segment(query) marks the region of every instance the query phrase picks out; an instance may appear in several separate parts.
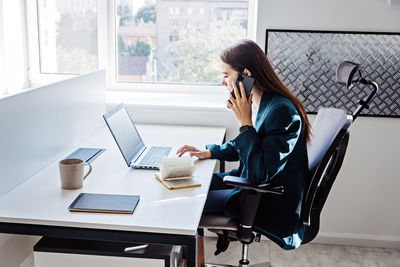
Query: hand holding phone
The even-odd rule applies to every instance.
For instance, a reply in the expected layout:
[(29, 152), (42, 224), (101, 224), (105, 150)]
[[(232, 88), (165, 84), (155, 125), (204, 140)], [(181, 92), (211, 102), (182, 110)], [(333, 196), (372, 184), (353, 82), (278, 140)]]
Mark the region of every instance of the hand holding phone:
[[(246, 125), (252, 125), (252, 95), (251, 93), (254, 82), (254, 78), (247, 76), (243, 74), (239, 73), (236, 78), (235, 82), (231, 84), (234, 88), (231, 93), (230, 99), (227, 101), (227, 105), (233, 112), (236, 118), (241, 126)], [(234, 96), (239, 93), (240, 97)], [(242, 83), (242, 86), (239, 84)]]
[[(254, 84), (254, 78), (245, 75), (239, 72), (236, 78), (235, 83), (238, 89), (240, 95), (240, 84), (238, 83), (242, 82), (243, 83), (246, 95), (246, 99), (248, 99), (251, 91)], [(233, 89), (232, 91), (232, 95), (236, 100), (236, 97)]]

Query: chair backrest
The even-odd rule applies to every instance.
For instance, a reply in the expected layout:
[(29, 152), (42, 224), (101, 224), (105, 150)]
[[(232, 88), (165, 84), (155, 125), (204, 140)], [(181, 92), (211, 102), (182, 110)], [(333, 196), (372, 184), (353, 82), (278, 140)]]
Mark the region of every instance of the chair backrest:
[(321, 108), (318, 112), (317, 116), (312, 127), (312, 134), (311, 139), (308, 145), (309, 175), (305, 192), (304, 192), (301, 215), (301, 220), (306, 227), (305, 235), (302, 244), (308, 243), (318, 234), (319, 228), (320, 214), (328, 195), (342, 164), (347, 147), (349, 136), (348, 129), (353, 119), (342, 110), (333, 108)]

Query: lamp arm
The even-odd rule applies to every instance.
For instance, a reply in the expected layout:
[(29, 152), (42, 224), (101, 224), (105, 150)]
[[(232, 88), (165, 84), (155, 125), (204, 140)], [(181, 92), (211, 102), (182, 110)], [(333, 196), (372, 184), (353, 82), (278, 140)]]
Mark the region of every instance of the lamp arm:
[(367, 95), (367, 96), (362, 99), (359, 100), (359, 105), (352, 115), (353, 117), (353, 121), (355, 120), (362, 111), (365, 108), (369, 109), (369, 103), (372, 99), (374, 95), (378, 92), (378, 87), (377, 83), (362, 78), (358, 81), (361, 83), (367, 85), (372, 85), (373, 87), (373, 88)]

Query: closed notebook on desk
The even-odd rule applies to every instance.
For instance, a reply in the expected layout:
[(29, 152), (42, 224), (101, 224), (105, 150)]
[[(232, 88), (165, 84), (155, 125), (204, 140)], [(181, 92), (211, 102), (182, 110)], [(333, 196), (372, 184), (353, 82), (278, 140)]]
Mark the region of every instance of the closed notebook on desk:
[(69, 211), (86, 212), (114, 213), (132, 214), (136, 207), (138, 202), (139, 202), (140, 196), (136, 195), (123, 195), (105, 194), (101, 194), (81, 193), (72, 203), (69, 207)]

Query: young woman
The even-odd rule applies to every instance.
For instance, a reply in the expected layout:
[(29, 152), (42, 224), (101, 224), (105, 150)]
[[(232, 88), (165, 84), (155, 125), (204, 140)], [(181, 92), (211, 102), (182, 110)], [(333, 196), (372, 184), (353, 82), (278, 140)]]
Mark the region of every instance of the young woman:
[[(221, 55), (223, 79), (222, 84), (230, 90), (234, 90), (236, 98), (231, 95), (227, 102), (228, 107), (232, 110), (240, 126), (239, 133), (236, 137), (222, 145), (207, 145), (205, 151), (186, 145), (180, 148), (176, 153), (180, 156), (187, 153), (200, 159), (206, 159), (210, 158), (229, 161), (240, 161), (240, 167), (228, 173), (220, 173), (214, 174), (203, 213), (221, 213), (233, 218), (237, 217), (240, 209), (240, 188), (231, 188), (223, 184), (223, 177), (227, 175), (239, 176), (258, 183), (268, 182), (272, 184), (284, 186), (285, 190), (282, 195), (268, 194), (263, 194), (253, 226), (284, 249), (295, 249), (301, 244), (304, 234), (304, 228), (299, 219), (308, 170), (306, 143), (310, 137), (310, 125), (304, 108), (300, 102), (280, 80), (274, 71), (265, 54), (255, 42), (248, 40), (244, 40), (224, 50)], [(242, 82), (238, 89), (234, 82), (239, 72), (251, 77), (255, 80), (251, 94), (247, 100)], [(253, 121), (252, 114), (257, 114)]]

